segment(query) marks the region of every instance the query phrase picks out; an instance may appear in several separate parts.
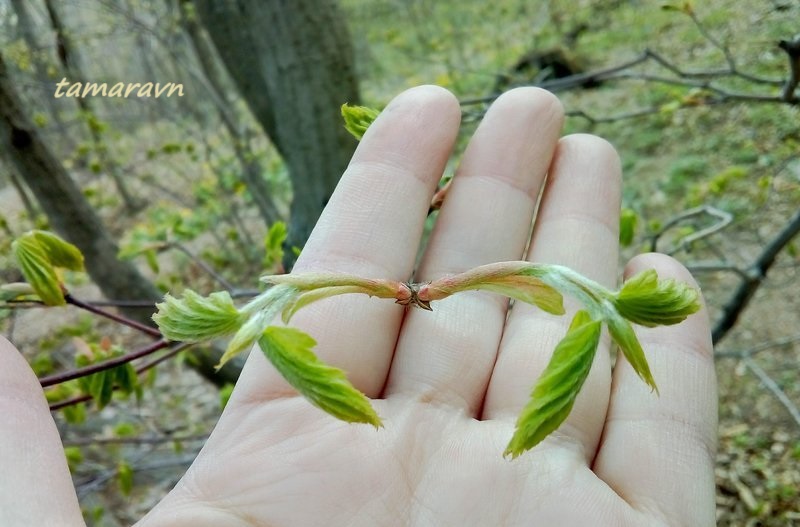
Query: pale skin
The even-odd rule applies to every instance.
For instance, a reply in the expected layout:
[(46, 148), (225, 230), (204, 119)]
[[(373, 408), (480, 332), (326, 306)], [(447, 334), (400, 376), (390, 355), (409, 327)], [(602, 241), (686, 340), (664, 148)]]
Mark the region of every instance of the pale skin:
[[(252, 353), (226, 410), (198, 458), (172, 492), (136, 525), (143, 527), (364, 526), (714, 526), (714, 469), (717, 418), (715, 377), (706, 309), (676, 326), (637, 331), (661, 394), (653, 394), (621, 358), (612, 372), (606, 335), (589, 377), (566, 423), (545, 441), (513, 462), (502, 457), (517, 415), (572, 317), (556, 317), (519, 302), (509, 313), (506, 299), (486, 293), (469, 291), (432, 304), (433, 313), (359, 295), (326, 299), (299, 312), (291, 323), (316, 337), (320, 358), (344, 369), (355, 386), (371, 397), (385, 428), (340, 423), (295, 395), (260, 353)], [(414, 278), (418, 283), (492, 262), (521, 259), (567, 265), (611, 288), (618, 282), (618, 221), (621, 179), (618, 156), (607, 142), (586, 134), (560, 138), (564, 110), (554, 96), (541, 90), (523, 87), (504, 94), (492, 106), (471, 141), (443, 205), (437, 225)], [(411, 277), (428, 207), (455, 141), (461, 112), (454, 96), (439, 87), (418, 87), (399, 95), (368, 130), (297, 264), (296, 271), (330, 271), (401, 280)], [(58, 435), (39, 386), (24, 360), (5, 340), (0, 346), (0, 524), (70, 526), (83, 524)], [(626, 266), (625, 277), (647, 268), (695, 284), (682, 265), (664, 255), (640, 255)], [(535, 210), (535, 228), (526, 253)]]

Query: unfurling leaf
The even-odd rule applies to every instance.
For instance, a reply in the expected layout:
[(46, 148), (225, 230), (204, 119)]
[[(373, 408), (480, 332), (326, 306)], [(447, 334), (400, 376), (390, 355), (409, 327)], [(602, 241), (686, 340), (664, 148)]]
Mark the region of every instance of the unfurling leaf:
[(35, 230), (30, 233), (42, 247), (45, 251), (51, 264), (55, 267), (63, 268), (74, 271), (84, 271), (84, 259), (82, 254), (76, 246), (65, 241), (53, 233), (39, 230)]
[(186, 289), (181, 299), (166, 294), (163, 302), (156, 305), (158, 311), (152, 316), (164, 337), (170, 340), (190, 342), (197, 342), (231, 334), (237, 331), (247, 319), (246, 315), (241, 314), (234, 305), (232, 299), (228, 293), (224, 291), (213, 293), (206, 298), (191, 290)]
[(52, 306), (59, 306), (66, 304), (59, 279), (54, 267), (49, 258), (46, 250), (31, 233), (26, 233), (13, 242), (12, 247), (15, 257), (25, 278), (45, 305)]
[(658, 393), (658, 389), (650, 370), (643, 350), (634, 332), (633, 328), (629, 322), (620, 316), (614, 316), (606, 320), (610, 334), (628, 361), (641, 379), (649, 386)]
[(529, 402), (523, 409), (518, 419), (515, 432), (503, 455), (515, 458), (536, 445), (559, 427), (569, 414), (576, 398), (590, 371), (601, 333), (601, 321), (592, 321), (587, 311), (579, 311), (575, 316), (566, 335), (557, 346), (548, 365), (537, 382)]
[(688, 316), (698, 311), (700, 307), (698, 291), (688, 285), (671, 279), (659, 280), (655, 270), (650, 269), (639, 273), (627, 281), (615, 296), (613, 302), (618, 312), (625, 318), (634, 323), (649, 327), (660, 325), (671, 325), (679, 323)]
[(345, 128), (357, 139), (360, 141), (367, 129), (377, 117), (381, 111), (368, 107), (353, 105), (343, 104), (341, 108), (342, 116), (344, 120)]
[(288, 382), (313, 404), (336, 418), (349, 422), (369, 423), (376, 427), (381, 426), (381, 422), (365, 395), (353, 387), (341, 370), (327, 365), (319, 360), (312, 350), (316, 343), (308, 334), (293, 328), (270, 326), (264, 332), (258, 342), (266, 357)]

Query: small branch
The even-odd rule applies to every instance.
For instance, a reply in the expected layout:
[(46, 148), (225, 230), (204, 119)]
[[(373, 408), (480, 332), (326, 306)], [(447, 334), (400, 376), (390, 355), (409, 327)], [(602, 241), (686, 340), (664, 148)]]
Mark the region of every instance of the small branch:
[(761, 343), (749, 349), (743, 350), (719, 351), (715, 352), (715, 358), (736, 358), (740, 359), (750, 357), (760, 352), (779, 347), (787, 346), (790, 344), (800, 341), (800, 333), (788, 336)]
[(741, 314), (747, 306), (758, 288), (766, 277), (778, 254), (800, 231), (800, 211), (798, 211), (767, 246), (753, 263), (746, 271), (748, 278), (741, 283), (729, 301), (723, 308), (723, 315), (715, 325), (712, 334), (712, 339), (715, 345), (732, 329)]
[(169, 346), (169, 340), (161, 339), (145, 347), (127, 354), (81, 368), (76, 369), (48, 376), (40, 379), (40, 383), (43, 388), (55, 385), (78, 378), (87, 376), (102, 371), (108, 370), (142, 357), (149, 355), (159, 350)]
[(761, 382), (785, 407), (797, 425), (800, 426), (800, 411), (776, 382), (754, 361), (750, 357), (746, 357), (741, 360), (758, 378)]
[(209, 264), (199, 257), (194, 254), (181, 243), (173, 241), (168, 243), (167, 247), (174, 248), (182, 252), (186, 255), (204, 271), (222, 285), (225, 290), (230, 291), (236, 289), (236, 287), (212, 268)]
[(711, 262), (707, 263), (703, 262), (699, 262), (695, 263), (686, 264), (686, 267), (692, 274), (706, 272), (730, 272), (738, 275), (742, 279), (747, 279), (748, 277), (746, 270), (732, 264), (721, 262), (722, 263)]
[(150, 444), (158, 444), (172, 442), (185, 442), (207, 440), (209, 434), (200, 434), (202, 435), (182, 436), (173, 436), (167, 435), (151, 437), (122, 437), (100, 438), (83, 438), (63, 441), (64, 446), (83, 446), (107, 444), (133, 444), (137, 445)]
[(96, 306), (82, 301), (74, 297), (67, 292), (64, 296), (66, 302), (80, 308), (103, 317), (114, 321), (137, 330), (154, 338), (161, 338), (162, 336), (159, 330), (155, 328), (130, 319), (120, 315), (115, 314), (99, 308)]
[[(138, 376), (146, 371), (166, 360), (173, 357), (178, 353), (193, 345), (195, 343), (180, 343), (158, 358), (146, 363), (135, 370)], [(85, 394), (51, 404), (49, 407), (50, 411), (53, 411), (61, 409), (65, 407), (71, 406), (92, 400), (92, 396), (88, 394)], [(117, 390), (116, 385), (112, 390)]]
[(650, 250), (654, 252), (658, 252), (658, 241), (661, 236), (671, 228), (676, 225), (687, 219), (703, 215), (709, 215), (718, 218), (719, 221), (704, 229), (698, 231), (681, 239), (680, 243), (669, 250), (664, 252), (671, 255), (687, 247), (692, 243), (701, 239), (709, 236), (721, 230), (731, 223), (733, 218), (731, 214), (727, 212), (708, 205), (698, 207), (687, 210), (670, 219), (666, 223), (658, 232), (653, 235), (650, 246)]

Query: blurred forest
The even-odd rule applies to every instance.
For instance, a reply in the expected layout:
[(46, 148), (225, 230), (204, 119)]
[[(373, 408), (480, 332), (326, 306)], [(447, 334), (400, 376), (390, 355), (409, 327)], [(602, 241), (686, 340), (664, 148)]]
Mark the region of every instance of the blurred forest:
[[(558, 93), (568, 113), (565, 133), (590, 132), (611, 140), (624, 161), (621, 265), (634, 254), (657, 249), (679, 258), (699, 279), (711, 309), (720, 389), (720, 445), (717, 467), (717, 504), (719, 525), (771, 526), (800, 524), (800, 241), (800, 121), (797, 86), (800, 75), (800, 4), (787, 0), (671, 2), (576, 0), (501, 0), (299, 0), (292, 2), (185, 0), (0, 0), (0, 276), (4, 285), (24, 280), (9, 250), (13, 240), (30, 229), (51, 229), (83, 250), (88, 273), (66, 272), (70, 305), (54, 309), (18, 299), (13, 287), (0, 290), (2, 333), (20, 347), (47, 388), (88, 524), (100, 526), (129, 525), (174, 485), (213, 427), (241, 364), (213, 373), (220, 349), (155, 344), (146, 328), (125, 326), (90, 311), (113, 312), (147, 325), (155, 302), (164, 292), (228, 290), (237, 299), (257, 293), (258, 275), (289, 270), (357, 144), (341, 125), (340, 105), (347, 102), (380, 108), (404, 88), (428, 82), (451, 89), (463, 104), (459, 152), (494, 97), (513, 86), (537, 85)], [(181, 84), (184, 96), (56, 97), (60, 80), (71, 82)], [(69, 380), (65, 372), (138, 352), (126, 375), (105, 378), (109, 392), (93, 391), (86, 378)], [(441, 184), (452, 176), (457, 151)]]

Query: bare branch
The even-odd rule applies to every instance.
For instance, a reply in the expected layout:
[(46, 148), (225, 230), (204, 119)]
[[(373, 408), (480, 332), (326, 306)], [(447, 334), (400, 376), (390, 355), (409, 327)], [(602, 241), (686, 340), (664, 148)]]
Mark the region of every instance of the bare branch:
[(796, 342), (800, 341), (800, 332), (798, 334), (787, 336), (761, 343), (749, 349), (741, 350), (719, 351), (715, 352), (715, 358), (743, 358), (750, 357), (760, 352), (780, 347), (787, 346)]
[(723, 308), (723, 315), (713, 328), (712, 339), (716, 345), (733, 327), (741, 314), (747, 306), (758, 288), (762, 284), (780, 251), (800, 232), (800, 210), (786, 224), (770, 243), (765, 246), (762, 252), (751, 265), (747, 268), (746, 273), (748, 278), (742, 282), (730, 300)]
[(761, 382), (785, 407), (797, 425), (800, 426), (800, 411), (776, 382), (750, 357), (746, 357), (741, 360), (758, 378)]
[(658, 246), (658, 241), (662, 235), (671, 228), (687, 219), (703, 215), (709, 215), (718, 218), (719, 221), (706, 228), (700, 230), (682, 238), (679, 243), (664, 253), (671, 255), (701, 239), (709, 236), (723, 229), (732, 222), (733, 216), (727, 212), (708, 205), (703, 205), (685, 211), (672, 218), (665, 223), (660, 230), (653, 235), (650, 246), (651, 251), (659, 251)]

